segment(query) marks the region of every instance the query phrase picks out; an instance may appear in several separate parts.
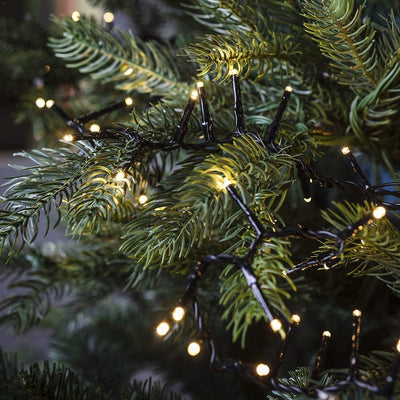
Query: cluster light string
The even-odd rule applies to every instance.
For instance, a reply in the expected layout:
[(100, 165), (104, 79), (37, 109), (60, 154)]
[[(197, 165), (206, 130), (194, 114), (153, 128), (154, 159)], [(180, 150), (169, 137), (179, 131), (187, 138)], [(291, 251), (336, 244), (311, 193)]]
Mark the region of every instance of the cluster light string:
[[(182, 320), (189, 303), (191, 303), (199, 335), (199, 339), (188, 346), (188, 353), (194, 356), (200, 352), (202, 342), (206, 344), (210, 353), (210, 366), (217, 371), (232, 371), (265, 387), (301, 394), (336, 392), (346, 387), (356, 387), (391, 398), (393, 383), (400, 364), (400, 355), (398, 355), (392, 372), (387, 378), (383, 389), (358, 379), (358, 354), (361, 312), (357, 309), (352, 313), (356, 319), (353, 325), (352, 348), (349, 374), (346, 380), (338, 382), (321, 390), (301, 389), (295, 386), (284, 384), (275, 379), (281, 365), (294, 330), (300, 321), (300, 316), (294, 315), (289, 326), (285, 331), (280, 320), (274, 316), (260, 288), (251, 266), (253, 257), (263, 240), (274, 238), (306, 238), (318, 240), (335, 239), (336, 250), (323, 252), (315, 259), (304, 262), (285, 272), (288, 274), (330, 262), (343, 252), (345, 241), (354, 235), (365, 226), (385, 216), (387, 209), (400, 209), (400, 204), (386, 202), (382, 202), (381, 196), (390, 195), (400, 197), (399, 193), (390, 191), (384, 188), (400, 185), (396, 182), (372, 186), (366, 177), (349, 148), (345, 146), (341, 151), (352, 167), (360, 182), (343, 181), (322, 177), (299, 157), (294, 158), (305, 201), (311, 201), (311, 196), (308, 183), (315, 182), (328, 188), (336, 186), (346, 191), (361, 191), (366, 199), (376, 206), (373, 210), (357, 221), (338, 232), (330, 230), (314, 230), (297, 226), (284, 228), (274, 231), (265, 230), (258, 218), (250, 211), (229, 181), (225, 182), (224, 187), (232, 199), (242, 211), (256, 234), (245, 256), (240, 258), (230, 254), (208, 255), (200, 262), (196, 264), (188, 278), (188, 284), (184, 294), (172, 314), (172, 318), (176, 323)], [(216, 344), (205, 324), (196, 294), (198, 283), (210, 263), (233, 264), (241, 270), (246, 282), (270, 323), (271, 330), (280, 333), (283, 340), (282, 346), (270, 367), (262, 362), (256, 366), (238, 361), (224, 361), (216, 354)], [(214, 140), (213, 127), (205, 95), (204, 84), (199, 82), (196, 90), (192, 91), (181, 118), (170, 141), (157, 143), (142, 138), (137, 131), (125, 127), (120, 133), (127, 134), (136, 140), (137, 146), (132, 155), (132, 162), (146, 148), (163, 151), (170, 151), (179, 147), (184, 149), (214, 152), (220, 151), (218, 144), (232, 142), (232, 138), (222, 141)], [(84, 124), (116, 109), (132, 105), (133, 99), (127, 99), (74, 119), (69, 116), (51, 100), (37, 103), (39, 108), (45, 107), (54, 110), (75, 133), (70, 140), (89, 140), (105, 138), (115, 134), (117, 130), (110, 131), (98, 128), (87, 130)], [(275, 141), (283, 115), (293, 89), (288, 85), (285, 89), (275, 117), (270, 126), (266, 140), (261, 142), (273, 152), (283, 151)], [(245, 129), (240, 83), (237, 70), (231, 70), (234, 101), (235, 133), (237, 137), (246, 134), (256, 136)], [(197, 99), (200, 99), (204, 143), (184, 143), (184, 137)], [(322, 362), (331, 333), (325, 330), (322, 337), (320, 348), (311, 376), (311, 381), (319, 376)], [(164, 321), (157, 325), (157, 335), (164, 336), (170, 331), (170, 322)], [(400, 354), (400, 340), (396, 348)]]

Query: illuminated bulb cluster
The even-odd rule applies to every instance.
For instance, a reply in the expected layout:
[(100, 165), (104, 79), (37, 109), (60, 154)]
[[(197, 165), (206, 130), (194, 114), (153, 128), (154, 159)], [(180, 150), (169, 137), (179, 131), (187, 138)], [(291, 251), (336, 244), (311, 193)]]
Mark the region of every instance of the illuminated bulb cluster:
[(197, 356), (200, 352), (201, 350), (201, 346), (199, 342), (195, 341), (193, 341), (188, 345), (187, 350), (188, 354), (193, 357)]
[(281, 329), (282, 325), (281, 321), (278, 319), (274, 319), (270, 322), (270, 326), (273, 332), (277, 332)]
[(262, 377), (266, 376), (270, 373), (270, 369), (268, 365), (261, 363), (256, 366), (256, 372), (258, 376)]

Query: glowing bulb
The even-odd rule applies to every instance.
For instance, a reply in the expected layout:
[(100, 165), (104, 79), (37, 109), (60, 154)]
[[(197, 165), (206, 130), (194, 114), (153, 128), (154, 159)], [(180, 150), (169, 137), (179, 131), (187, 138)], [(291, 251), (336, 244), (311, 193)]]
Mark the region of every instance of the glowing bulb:
[(273, 332), (276, 332), (280, 330), (282, 326), (282, 324), (280, 320), (279, 319), (275, 319), (270, 322), (270, 326)]
[(304, 198), (304, 201), (308, 203), (311, 202), (312, 198), (310, 197), (306, 198)]
[(379, 219), (383, 218), (386, 214), (386, 209), (380, 205), (373, 210), (373, 217), (377, 219)]
[(193, 100), (197, 100), (198, 96), (198, 92), (196, 90), (192, 90), (190, 96), (191, 99)]
[(397, 343), (396, 349), (400, 354), (400, 338)]
[(197, 83), (197, 87), (199, 88), (204, 87), (204, 83), (202, 81), (198, 81)]
[(44, 108), (46, 104), (46, 101), (42, 98), (40, 97), (36, 99), (35, 103), (38, 108)]
[(322, 335), (325, 337), (331, 337), (331, 335), (330, 331), (324, 331)]
[(361, 312), (360, 310), (356, 309), (355, 311), (354, 309), (352, 315), (355, 317), (360, 317), (362, 313)]
[(176, 321), (178, 322), (182, 320), (183, 319), (185, 315), (185, 311), (183, 307), (177, 306), (174, 310), (172, 314), (172, 318)]
[(160, 336), (164, 336), (169, 332), (170, 328), (169, 324), (167, 322), (163, 321), (158, 325), (156, 329), (156, 333)]
[(301, 317), (299, 315), (295, 314), (293, 316), (292, 314), (291, 321), (294, 323), (299, 324), (301, 320)]
[(256, 370), (257, 375), (262, 376), (260, 377), (267, 376), (269, 373), (270, 371), (270, 367), (269, 369), (268, 365), (260, 363), (260, 364), (257, 365)]
[(125, 179), (125, 173), (123, 171), (119, 171), (115, 176), (115, 179), (119, 181), (121, 181)]
[(148, 198), (146, 195), (143, 194), (139, 196), (138, 200), (140, 204), (145, 204), (147, 202)]
[(345, 155), (350, 153), (350, 148), (347, 146), (345, 146), (341, 148), (341, 150), (342, 154), (343, 154)]
[(294, 89), (290, 86), (286, 86), (285, 88), (285, 92), (286, 91), (291, 93), (293, 90)]
[(77, 22), (79, 21), (81, 16), (79, 11), (74, 11), (73, 13), (72, 11), (71, 17), (73, 21)]
[(48, 109), (52, 108), (54, 104), (54, 100), (50, 99), (48, 100), (47, 100), (45, 104)]
[(133, 68), (130, 67), (126, 69), (123, 73), (126, 77), (127, 76), (133, 73)]
[(133, 103), (133, 99), (131, 97), (127, 97), (126, 99), (125, 97), (125, 103), (127, 106), (131, 106)]
[(103, 18), (106, 23), (110, 23), (114, 21), (114, 14), (111, 12), (106, 12), (105, 14), (104, 12)]
[(74, 140), (72, 139), (74, 139), (72, 134), (66, 134), (63, 136), (63, 140), (67, 142), (70, 142)]
[(230, 71), (230, 75), (238, 75), (238, 70), (237, 69), (233, 69)]
[(94, 123), (94, 124), (91, 125), (89, 129), (92, 132), (100, 132), (100, 128), (101, 129), (99, 125)]
[(200, 344), (197, 342), (192, 342), (188, 345), (187, 350), (188, 354), (193, 357), (197, 356), (200, 352), (201, 348)]
[(223, 187), (226, 188), (231, 184), (231, 181), (229, 179), (225, 178), (224, 180)]

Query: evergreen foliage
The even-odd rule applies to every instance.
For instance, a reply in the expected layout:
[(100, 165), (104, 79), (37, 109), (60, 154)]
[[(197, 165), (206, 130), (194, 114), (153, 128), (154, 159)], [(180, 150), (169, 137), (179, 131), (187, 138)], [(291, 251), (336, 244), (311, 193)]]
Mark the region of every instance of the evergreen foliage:
[[(355, 0), (260, 1), (202, 0), (185, 5), (185, 10), (204, 30), (195, 38), (177, 38), (171, 43), (144, 39), (86, 18), (54, 20), (57, 31), (48, 41), (56, 57), (81, 74), (75, 83), (81, 95), (90, 94), (81, 110), (77, 103), (67, 111), (84, 115), (95, 92), (92, 112), (119, 95), (135, 97), (135, 108), (129, 118), (110, 118), (115, 124), (96, 136), (17, 154), (33, 162), (30, 167), (14, 166), (19, 174), (5, 181), (0, 214), (0, 249), (5, 263), (2, 280), (12, 277), (9, 287), (20, 290), (0, 303), (0, 324), (22, 332), (39, 325), (55, 328), (51, 355), (58, 361), (52, 368), (48, 362), (20, 368), (14, 359), (0, 352), (0, 394), (6, 398), (52, 398), (179, 399), (168, 387), (150, 382), (131, 384), (134, 374), (145, 368), (180, 386), (194, 398), (254, 398), (264, 396), (232, 375), (214, 377), (207, 372), (208, 356), (204, 355), (195, 368), (200, 377), (198, 386), (180, 349), (185, 341), (196, 336), (196, 316), (175, 327), (161, 344), (148, 339), (160, 315), (166, 315), (186, 290), (182, 276), (193, 276), (193, 267), (210, 255), (228, 254), (250, 262), (257, 282), (274, 315), (280, 315), (287, 325), (293, 311), (316, 310), (309, 332), (322, 329), (315, 320), (333, 310), (343, 324), (348, 312), (362, 304), (373, 314), (366, 324), (369, 334), (381, 323), (379, 340), (375, 334), (366, 351), (382, 348), (393, 350), (400, 324), (398, 307), (390, 301), (400, 294), (398, 203), (383, 195), (377, 201), (392, 204), (388, 217), (363, 224), (343, 240), (344, 247), (327, 264), (288, 276), (292, 267), (338, 250), (338, 235), (366, 216), (375, 206), (355, 182), (359, 177), (349, 170), (342, 170), (344, 157), (332, 161), (338, 145), (352, 145), (364, 152), (368, 165), (362, 167), (370, 180), (377, 169), (398, 178), (399, 64), (400, 31), (397, 14), (393, 11), (378, 20), (371, 12), (378, 3), (362, 4)], [(238, 265), (211, 262), (195, 290), (219, 352), (252, 360), (272, 359), (280, 345), (268, 330), (269, 320)], [(268, 392), (269, 399), (305, 399), (303, 392), (282, 390), (282, 386), (322, 390), (347, 375), (347, 370), (327, 370), (317, 380), (308, 366), (318, 350), (296, 343), (298, 353), (305, 346), (305, 358), (289, 368), (289, 377), (279, 376)], [(196, 106), (180, 144), (172, 141), (191, 89), (195, 87), (196, 74), (203, 81), (216, 141), (204, 144), (203, 117)], [(361, 379), (374, 378), (383, 385), (396, 356), (378, 351), (362, 358)], [(229, 83), (234, 68), (240, 77), (246, 129), (238, 133), (232, 110), (236, 106)], [(271, 236), (257, 238), (253, 223), (223, 187), (227, 178), (249, 210)], [(74, 244), (34, 247), (38, 240), (60, 224)], [(374, 278), (374, 287), (384, 310), (374, 311), (368, 294), (358, 292), (357, 281), (370, 283)], [(281, 94), (288, 83), (295, 89), (281, 122), (274, 120)], [(340, 350), (340, 369), (347, 365), (349, 335), (333, 344)], [(53, 305), (55, 299), (70, 291), (72, 297), (62, 312)], [(311, 204), (304, 204), (301, 189), (313, 183)], [(93, 0), (93, 4), (116, 10), (118, 2)], [(339, 391), (339, 398), (351, 398), (353, 389)], [(291, 235), (273, 235), (294, 226)], [(258, 240), (251, 257), (247, 255), (254, 240)], [(383, 189), (377, 173), (374, 187)], [(321, 168), (325, 156), (330, 168)], [(398, 396), (400, 388), (396, 383), (393, 396)], [(274, 122), (279, 129), (271, 139)], [(325, 236), (314, 235), (324, 227)], [(144, 193), (148, 201), (139, 201)]]

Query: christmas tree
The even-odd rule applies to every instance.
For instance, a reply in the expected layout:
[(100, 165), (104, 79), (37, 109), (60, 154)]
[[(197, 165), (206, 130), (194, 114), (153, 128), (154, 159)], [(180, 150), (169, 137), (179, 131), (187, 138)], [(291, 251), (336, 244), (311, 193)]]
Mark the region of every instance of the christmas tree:
[[(0, 303), (0, 323), (22, 333), (40, 324), (54, 329), (49, 359), (35, 365), (21, 365), (13, 354), (0, 353), (0, 398), (133, 399), (219, 399), (398, 398), (400, 355), (399, 329), (400, 257), (397, 126), (400, 121), (400, 26), (392, 2), (341, 0), (262, 0), (231, 1), (199, 0), (182, 6), (175, 2), (158, 3), (157, 20), (136, 33), (118, 28), (113, 13), (119, 8), (137, 20), (142, 1), (109, 1), (91, 1), (107, 11), (101, 24), (77, 12), (55, 21), (48, 43), (54, 54), (45, 53), (44, 67), (70, 71), (22, 93), (32, 106), (21, 113), (32, 118), (36, 137), (46, 147), (17, 153), (32, 163), (4, 182), (0, 227), (0, 241), (4, 266), (1, 278), (13, 276), (12, 286), (24, 290)], [(181, 23), (182, 33), (164, 40), (154, 26), (161, 26), (165, 9)], [(62, 243), (35, 245), (37, 239), (59, 224), (70, 239)], [(9, 29), (4, 24), (1, 51), (11, 44)], [(68, 292), (70, 296), (60, 308), (53, 301)]]

